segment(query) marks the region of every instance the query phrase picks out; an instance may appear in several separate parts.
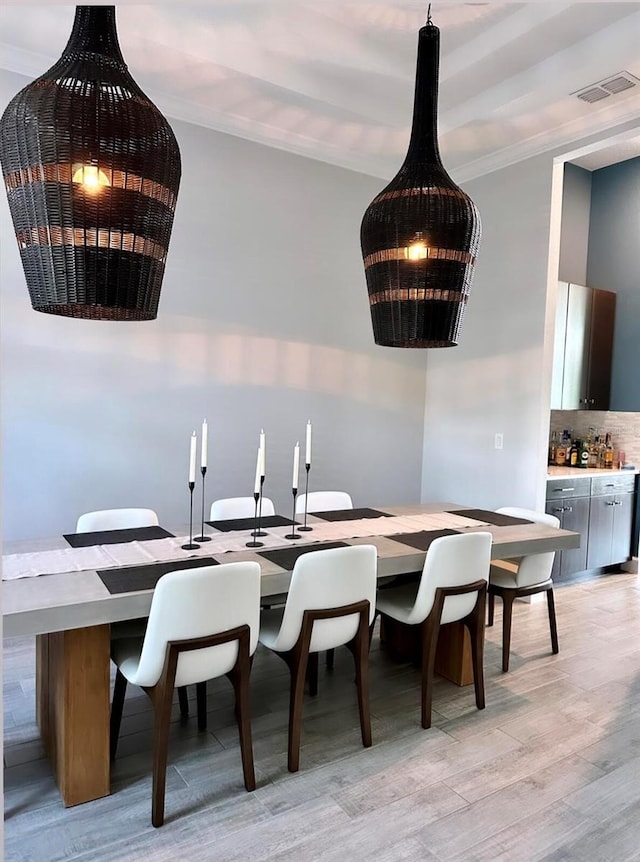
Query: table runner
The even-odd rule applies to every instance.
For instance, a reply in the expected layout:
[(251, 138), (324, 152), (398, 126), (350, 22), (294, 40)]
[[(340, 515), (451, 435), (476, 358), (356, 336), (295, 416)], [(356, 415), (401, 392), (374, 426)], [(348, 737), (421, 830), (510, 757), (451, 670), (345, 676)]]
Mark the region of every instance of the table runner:
[(259, 551), (259, 555), (269, 560), (284, 569), (291, 570), (300, 556), (310, 552), (330, 549), (335, 548), (348, 547), (347, 543), (343, 542), (322, 542), (322, 543), (277, 549), (268, 551)]
[(488, 510), (476, 509), (469, 509), (465, 510), (456, 510), (453, 514), (459, 515), (471, 519), (482, 519), (488, 524), (496, 526), (504, 526), (530, 524), (534, 523), (530, 520), (519, 518)]
[(436, 531), (423, 531), (407, 534), (397, 534), (390, 537), (395, 541), (408, 545), (422, 551), (426, 551), (434, 540), (441, 537), (460, 534), (458, 531), (447, 529)]
[[(206, 557), (231, 551), (247, 551), (246, 543), (250, 538), (249, 531), (212, 534), (212, 541), (203, 544), (198, 550), (185, 551), (180, 547), (189, 540), (186, 536), (148, 541), (55, 550), (3, 556), (3, 581), (41, 575), (114, 568), (133, 565), (146, 565), (156, 562)], [(299, 544), (322, 541), (339, 541), (347, 539), (449, 529), (456, 530), (486, 526), (486, 522), (478, 521), (452, 513), (439, 513), (381, 517), (349, 521), (313, 523), (313, 531), (301, 535), (301, 539), (294, 543), (284, 538), (291, 526), (270, 528), (264, 532), (268, 534), (260, 539), (264, 548), (295, 547)]]
[[(242, 518), (211, 521), (205, 521), (206, 524), (222, 532), (241, 531), (243, 530), (252, 531), (256, 528), (257, 522), (255, 518)], [(272, 527), (291, 525), (291, 519), (280, 515), (272, 515), (270, 516), (262, 516), (260, 520), (260, 526), (261, 530)]]

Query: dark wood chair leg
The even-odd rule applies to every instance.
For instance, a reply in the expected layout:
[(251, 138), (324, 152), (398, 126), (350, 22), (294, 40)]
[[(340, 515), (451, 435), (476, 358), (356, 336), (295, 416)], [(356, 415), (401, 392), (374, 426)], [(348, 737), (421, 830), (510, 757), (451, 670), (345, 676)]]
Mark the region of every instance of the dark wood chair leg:
[(110, 719), (110, 760), (115, 760), (119, 736), (125, 696), (127, 685), (127, 680), (118, 668), (116, 673)]
[(465, 622), (469, 631), (470, 637), (476, 701), (477, 709), (485, 709), (484, 669), (483, 668), (486, 594), (484, 591), (479, 593), (475, 609)]
[(318, 667), (319, 663), (318, 652), (310, 653), (308, 658), (307, 677), (309, 685), (309, 692), (311, 696), (317, 696), (318, 690)]
[(334, 667), (335, 650), (333, 648), (326, 651), (326, 668), (331, 671)]
[(514, 591), (510, 590), (505, 590), (501, 595), (503, 602), (503, 632), (502, 655), (502, 671), (506, 673), (509, 669), (510, 649), (512, 618), (513, 604), (515, 597)]
[(248, 653), (248, 640), (246, 645), (239, 644), (240, 651), (236, 667), (228, 675), (234, 687), (236, 703), (236, 715), (241, 753), (244, 781), (246, 791), (254, 791), (256, 786), (250, 718), (249, 693), (249, 682), (251, 663)]
[(160, 683), (155, 689), (152, 698), (154, 709), (153, 777), (152, 804), (152, 826), (157, 827), (162, 826), (164, 822), (164, 810), (169, 730), (173, 690), (173, 686)]
[(365, 618), (361, 616), (359, 629), (354, 642), (352, 651), (354, 656), (356, 675), (356, 682), (362, 741), (364, 747), (371, 747), (372, 739), (369, 687), (369, 627)]
[(205, 731), (207, 727), (207, 684), (205, 680), (204, 682), (196, 683), (197, 718), (198, 731)]
[(288, 770), (296, 773), (299, 769), (302, 713), (304, 689), (308, 657), (308, 653), (303, 653), (295, 658), (290, 665), (291, 677), (288, 746)]
[(493, 593), (489, 592), (488, 595), (488, 617), (487, 626), (492, 627), (494, 623), (495, 597)]
[(186, 686), (182, 686), (177, 689), (178, 693), (178, 696), (180, 712), (181, 717), (183, 720), (189, 718), (189, 713), (188, 692)]
[(547, 599), (549, 620), (552, 648), (553, 654), (557, 654), (559, 650), (557, 627), (556, 619), (554, 595), (552, 587), (546, 591), (547, 595)]
[(440, 626), (441, 608), (439, 608), (436, 614), (431, 613), (421, 625), (422, 645), (422, 656), (421, 705), (421, 722), (423, 729), (431, 728), (432, 699), (433, 695), (433, 684), (437, 643)]

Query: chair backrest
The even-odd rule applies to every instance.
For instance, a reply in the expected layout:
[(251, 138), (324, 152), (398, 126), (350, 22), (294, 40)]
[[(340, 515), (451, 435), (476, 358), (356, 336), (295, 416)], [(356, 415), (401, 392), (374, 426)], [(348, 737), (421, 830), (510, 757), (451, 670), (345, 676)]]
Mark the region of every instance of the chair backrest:
[(309, 513), (327, 511), (333, 511), (353, 508), (353, 503), (351, 497), (347, 492), (339, 491), (318, 491), (311, 492), (307, 495), (303, 494), (296, 497), (296, 505), (295, 510), (297, 514), (305, 511), (305, 500), (307, 503), (307, 510)]
[(143, 508), (117, 508), (90, 512), (83, 514), (78, 519), (75, 532), (80, 533), (108, 530), (124, 529), (158, 525), (158, 516), (154, 510)]
[[(420, 624), (432, 610), (437, 588), (462, 586), (478, 581), (488, 581), (490, 567), (492, 536), (490, 532), (475, 532), (441, 537), (434, 540), (428, 548), (414, 606), (407, 619), (408, 624)], [(464, 618), (473, 610), (477, 600), (477, 592), (455, 596), (450, 596), (445, 599), (441, 620), (444, 625)]]
[[(221, 520), (245, 518), (253, 517), (255, 512), (255, 501), (252, 496), (218, 499), (211, 504), (210, 515), (210, 520)], [(265, 516), (275, 515), (275, 508), (271, 499), (264, 497), (262, 499), (261, 514)]]
[[(304, 611), (340, 607), (364, 600), (370, 601), (369, 624), (374, 620), (377, 573), (377, 551), (374, 545), (359, 545), (349, 547), (329, 549), (309, 552), (299, 557), (295, 564), (279, 634), (274, 648), (279, 651), (287, 651), (294, 646), (300, 634)], [(315, 621), (313, 628), (310, 651), (315, 652), (336, 647), (349, 642), (356, 635), (359, 619), (357, 613), (343, 617)]]
[[(244, 624), (250, 627), (250, 655), (256, 650), (259, 628), (260, 598), (260, 565), (256, 562), (239, 562), (172, 571), (159, 579), (154, 592), (135, 684), (147, 686), (155, 685), (160, 677), (164, 664), (168, 642), (207, 636), (228, 630)], [(192, 684), (223, 675), (231, 670), (237, 658), (238, 641), (181, 653), (178, 659), (175, 686)]]
[[(528, 555), (517, 560), (518, 568), (516, 576), (516, 583), (518, 587), (526, 587), (545, 582), (550, 578), (555, 556), (555, 551), (538, 554)], [(499, 513), (529, 520), (533, 522), (559, 529), (560, 521), (556, 516), (538, 511), (515, 507), (504, 507), (497, 510)]]

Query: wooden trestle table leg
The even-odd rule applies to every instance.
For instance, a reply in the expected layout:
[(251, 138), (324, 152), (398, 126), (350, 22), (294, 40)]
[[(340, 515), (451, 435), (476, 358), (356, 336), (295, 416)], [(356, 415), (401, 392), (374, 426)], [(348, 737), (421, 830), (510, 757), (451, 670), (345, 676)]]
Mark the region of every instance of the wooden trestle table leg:
[(71, 806), (105, 796), (110, 793), (109, 726), (109, 688), (110, 628), (108, 624), (39, 635), (36, 640), (36, 713), (41, 735), (65, 806)]

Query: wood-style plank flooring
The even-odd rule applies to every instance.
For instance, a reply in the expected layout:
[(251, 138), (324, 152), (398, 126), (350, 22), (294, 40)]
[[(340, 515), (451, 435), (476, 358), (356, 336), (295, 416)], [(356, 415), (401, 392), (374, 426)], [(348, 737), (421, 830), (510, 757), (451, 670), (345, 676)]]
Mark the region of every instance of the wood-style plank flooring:
[(223, 679), (209, 684), (209, 731), (198, 734), (194, 715), (182, 725), (175, 707), (169, 756), (165, 827), (151, 827), (151, 712), (140, 690), (129, 690), (110, 797), (64, 810), (40, 744), (34, 716), (34, 640), (6, 640), (4, 655), (5, 787), (5, 859), (9, 862), (111, 862), (127, 860), (246, 862), (340, 862), (416, 860), (537, 862), (622, 862), (640, 859), (640, 590), (637, 575), (615, 574), (556, 587), (560, 654), (551, 656), (545, 603), (515, 603), (510, 673), (500, 672), (501, 604), (496, 604), (496, 625), (486, 633), (486, 711), (475, 710), (473, 691), (439, 679), (434, 694), (434, 726), (426, 732), (419, 727), (419, 673), (411, 664), (393, 664), (375, 637), (370, 658), (374, 747), (361, 748), (351, 656), (344, 649), (336, 651), (335, 670), (321, 668), (319, 697), (306, 697), (300, 773), (291, 776), (286, 769), (288, 671), (282, 661), (259, 648), (252, 676), (253, 733), (258, 790), (244, 791), (230, 685)]

